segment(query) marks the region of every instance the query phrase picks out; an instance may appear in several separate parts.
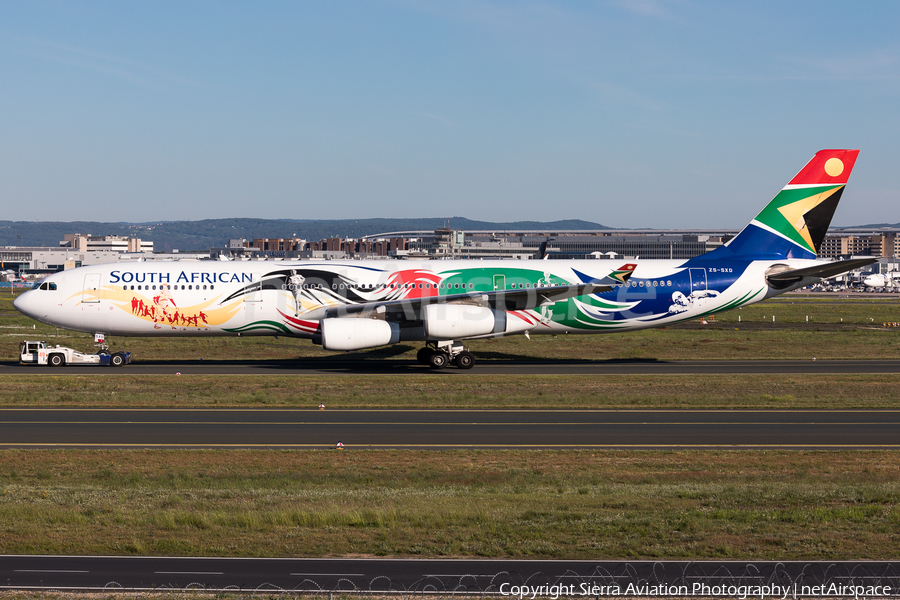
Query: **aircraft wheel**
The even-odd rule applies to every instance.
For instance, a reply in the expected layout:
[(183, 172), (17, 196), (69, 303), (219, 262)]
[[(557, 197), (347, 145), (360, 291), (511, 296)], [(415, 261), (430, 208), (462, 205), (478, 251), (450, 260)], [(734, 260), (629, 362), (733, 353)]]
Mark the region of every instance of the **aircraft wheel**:
[(64, 366), (66, 361), (64, 355), (60, 354), (53, 354), (48, 357), (48, 363), (50, 366), (57, 367)]
[(435, 352), (431, 348), (423, 347), (418, 352), (416, 357), (419, 364), (426, 365), (430, 365), (430, 357)]
[(471, 352), (467, 351), (461, 351), (455, 358), (455, 363), (458, 368), (465, 370), (470, 369), (474, 366), (475, 362), (475, 357)]
[(446, 366), (448, 360), (448, 356), (444, 353), (439, 351), (432, 354), (429, 359), (429, 364), (432, 369), (440, 369)]
[(110, 357), (110, 366), (119, 367), (123, 366), (125, 362), (125, 358), (122, 354), (117, 352)]

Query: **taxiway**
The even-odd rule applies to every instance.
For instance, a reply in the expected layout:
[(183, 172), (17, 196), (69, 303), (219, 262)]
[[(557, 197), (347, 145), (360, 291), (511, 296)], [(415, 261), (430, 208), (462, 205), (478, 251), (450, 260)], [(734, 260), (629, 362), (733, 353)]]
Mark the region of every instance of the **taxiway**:
[(0, 447), (34, 448), (41, 447), (124, 448), (142, 447), (316, 449), (334, 448), (340, 441), (345, 449), (384, 448), (438, 449), (461, 448), (503, 449), (596, 448), (659, 449), (694, 448), (768, 449), (894, 449), (899, 448), (900, 410), (661, 410), (367, 410), (263, 409), (30, 409), (0, 408)]

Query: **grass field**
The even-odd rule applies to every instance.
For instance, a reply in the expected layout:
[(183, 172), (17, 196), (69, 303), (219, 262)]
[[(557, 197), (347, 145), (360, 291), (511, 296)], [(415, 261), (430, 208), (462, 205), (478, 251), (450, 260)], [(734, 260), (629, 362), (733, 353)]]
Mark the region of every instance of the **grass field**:
[(315, 408), (324, 403), (328, 409), (373, 408), (485, 409), (625, 409), (678, 408), (711, 409), (764, 408), (782, 409), (823, 408), (900, 408), (900, 374), (878, 375), (769, 375), (765, 374), (688, 376), (504, 376), (470, 375), (449, 378), (426, 374), (422, 375), (349, 377), (327, 376), (121, 376), (109, 377), (85, 375), (11, 375), (0, 378), (0, 406), (23, 407), (114, 407), (189, 408), (264, 407)]
[(205, 451), (0, 451), (0, 553), (55, 553), (254, 556), (363, 556), (573, 558), (759, 558), (763, 559), (900, 558), (895, 534), (900, 524), (900, 456), (895, 453), (849, 452), (624, 452), (553, 451), (433, 452), (397, 451), (341, 452)]
[[(0, 459), (0, 552), (254, 556), (347, 556), (621, 558), (900, 559), (895, 533), (900, 526), (900, 453), (866, 452), (313, 451), (1, 450)], [(895, 408), (900, 375), (807, 376), (755, 375), (603, 377), (493, 376), (438, 377), (433, 375), (350, 377), (312, 376), (130, 376), (125, 368), (115, 377), (53, 375), (46, 370), (0, 377), (0, 406), (298, 407), (465, 408)], [(790, 297), (719, 316), (715, 321), (612, 336), (540, 336), (478, 341), (471, 346), (480, 360), (612, 360), (900, 358), (900, 330), (880, 326), (899, 317), (900, 301)], [(413, 345), (344, 354), (328, 353), (306, 341), (269, 338), (115, 338), (113, 347), (133, 350), (137, 360), (232, 360), (413, 359)], [(20, 339), (40, 339), (88, 350), (91, 336), (52, 329), (14, 313), (9, 298), (0, 297), (0, 353), (14, 361)]]

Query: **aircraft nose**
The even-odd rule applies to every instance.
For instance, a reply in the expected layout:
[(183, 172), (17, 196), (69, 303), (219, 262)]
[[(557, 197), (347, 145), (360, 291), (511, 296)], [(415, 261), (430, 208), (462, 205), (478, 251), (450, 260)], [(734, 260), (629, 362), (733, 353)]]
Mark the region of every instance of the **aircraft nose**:
[(33, 291), (29, 290), (19, 295), (14, 299), (13, 304), (14, 308), (20, 312), (30, 317), (34, 317), (29, 307), (33, 308)]

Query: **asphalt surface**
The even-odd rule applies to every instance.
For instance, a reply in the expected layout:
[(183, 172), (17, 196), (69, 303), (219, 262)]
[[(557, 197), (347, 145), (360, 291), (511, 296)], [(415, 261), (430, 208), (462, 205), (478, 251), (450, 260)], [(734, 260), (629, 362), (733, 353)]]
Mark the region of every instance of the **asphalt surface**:
[(25, 374), (35, 375), (88, 374), (109, 376), (128, 375), (419, 375), (461, 376), (484, 375), (640, 375), (705, 374), (883, 374), (900, 373), (900, 360), (810, 360), (736, 360), (710, 361), (611, 360), (605, 361), (520, 361), (514, 362), (480, 361), (470, 370), (461, 370), (453, 367), (437, 370), (406, 360), (363, 361), (359, 360), (299, 360), (172, 361), (138, 361), (119, 368), (90, 365), (73, 365), (57, 368), (19, 364), (11, 361), (0, 362), (0, 375)]
[(658, 410), (634, 411), (576, 410), (307, 410), (285, 409), (32, 409), (0, 408), (0, 447), (87, 447), (271, 448), (298, 449), (334, 448), (340, 442), (345, 450), (371, 448), (413, 448), (438, 450), (452, 448), (630, 448), (634, 449), (717, 448), (754, 449), (783, 448), (849, 449), (854, 448), (900, 448), (900, 410), (808, 410), (786, 411), (760, 410)]
[[(274, 592), (281, 590), (306, 591), (351, 591), (436, 593), (509, 595), (511, 586), (567, 586), (562, 597), (637, 596), (696, 596), (741, 597), (739, 590), (705, 593), (694, 586), (778, 586), (783, 589), (766, 593), (764, 597), (854, 597), (854, 593), (833, 594), (804, 592), (803, 586), (870, 586), (891, 587), (886, 595), (896, 597), (900, 588), (900, 562), (838, 561), (780, 562), (760, 561), (578, 561), (336, 559), (234, 559), (212, 558), (11, 556), (0, 556), (0, 589), (106, 590), (191, 589)], [(648, 586), (687, 586), (688, 593), (652, 593)], [(606, 594), (592, 586), (608, 586)], [(630, 592), (628, 584), (644, 587)], [(537, 595), (547, 598), (553, 594), (545, 591)], [(608, 589), (619, 585), (619, 594)], [(864, 592), (857, 597), (874, 597)]]

